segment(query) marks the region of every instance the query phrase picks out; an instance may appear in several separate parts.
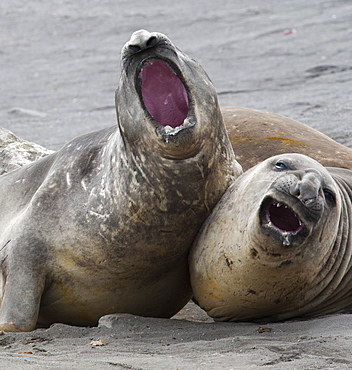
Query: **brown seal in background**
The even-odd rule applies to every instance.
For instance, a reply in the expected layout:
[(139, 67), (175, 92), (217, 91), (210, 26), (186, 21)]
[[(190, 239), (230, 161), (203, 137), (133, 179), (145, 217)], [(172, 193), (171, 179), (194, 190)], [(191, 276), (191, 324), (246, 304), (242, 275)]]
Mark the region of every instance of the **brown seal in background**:
[(322, 133), (302, 123), (284, 116), (272, 113), (254, 109), (235, 107), (222, 107), (221, 109), (229, 136), (236, 154), (236, 159), (242, 166), (244, 171), (266, 159), (274, 155), (289, 153), (300, 153), (308, 156), (316, 160), (324, 166), (339, 167), (352, 169), (352, 149), (338, 143)]

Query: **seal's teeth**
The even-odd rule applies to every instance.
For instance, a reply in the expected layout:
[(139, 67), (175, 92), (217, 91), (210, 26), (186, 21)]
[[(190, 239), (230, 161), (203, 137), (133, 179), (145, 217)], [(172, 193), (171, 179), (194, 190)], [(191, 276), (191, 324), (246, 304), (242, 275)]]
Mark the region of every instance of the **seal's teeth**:
[(188, 122), (187, 118), (186, 118), (183, 123), (182, 125), (185, 125), (183, 126), (188, 125), (189, 122)]
[(302, 222), (299, 218), (299, 225), (302, 226)]
[(174, 129), (170, 126), (168, 125), (167, 125), (163, 128), (165, 128), (165, 131), (170, 131)]
[(282, 233), (284, 237), (287, 237), (288, 233), (285, 231)]
[(268, 224), (269, 227), (272, 227), (273, 225), (271, 221), (269, 221)]
[(285, 206), (286, 210), (288, 207), (286, 204)]
[(281, 207), (281, 205), (282, 204), (278, 203), (277, 202), (276, 207), (280, 208), (278, 207)]

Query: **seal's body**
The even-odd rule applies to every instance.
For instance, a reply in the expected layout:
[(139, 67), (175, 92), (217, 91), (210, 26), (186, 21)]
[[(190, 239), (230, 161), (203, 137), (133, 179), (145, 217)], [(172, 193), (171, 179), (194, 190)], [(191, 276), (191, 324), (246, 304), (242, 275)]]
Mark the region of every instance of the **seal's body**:
[(324, 166), (352, 169), (352, 149), (345, 146), (337, 142), (320, 132), (302, 123), (284, 116), (269, 112), (254, 109), (237, 107), (221, 107), (223, 117), (232, 144), (236, 154), (236, 158), (245, 171), (271, 156), (287, 153), (298, 153), (306, 155), (316, 160)]
[(203, 222), (233, 179), (242, 171), (235, 159), (222, 119), (214, 89), (203, 69), (174, 46), (166, 36), (142, 30), (134, 33), (122, 51), (122, 76), (116, 95), (118, 126), (91, 133), (73, 140), (57, 152), (29, 165), (0, 177), (0, 217), (2, 289), (3, 293), (0, 314), (0, 331), (26, 331), (34, 329), (37, 321), (44, 324), (61, 322), (78, 325), (95, 325), (100, 316), (110, 313), (123, 312), (146, 316), (169, 317), (175, 314), (191, 297), (187, 260), (188, 250)]
[(339, 168), (325, 168), (311, 158), (298, 154), (285, 154), (270, 158), (247, 171), (231, 185), (205, 223), (191, 251), (190, 258), (190, 271), (195, 300), (210, 316), (219, 321), (280, 320), (296, 317), (305, 317), (352, 310), (352, 235), (351, 231), (352, 215), (352, 171)]

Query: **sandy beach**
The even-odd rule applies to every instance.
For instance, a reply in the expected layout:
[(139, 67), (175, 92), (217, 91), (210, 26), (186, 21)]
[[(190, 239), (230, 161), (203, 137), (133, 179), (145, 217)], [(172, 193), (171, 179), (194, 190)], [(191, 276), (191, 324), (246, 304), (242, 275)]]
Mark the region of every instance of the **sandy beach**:
[[(214, 83), (222, 106), (240, 106), (265, 110), (288, 116), (321, 131), (337, 141), (352, 148), (352, 55), (351, 51), (352, 29), (352, 3), (347, 0), (277, 1), (241, 0), (216, 3), (209, 0), (196, 2), (180, 1), (164, 1), (86, 0), (78, 2), (55, 0), (49, 2), (16, 0), (3, 0), (0, 5), (0, 59), (1, 73), (0, 96), (0, 125), (26, 139), (55, 151), (75, 136), (116, 124), (114, 93), (119, 80), (121, 48), (135, 30), (143, 28), (164, 33), (181, 49), (203, 66)], [(7, 333), (0, 335), (0, 369), (250, 369), (257, 366), (267, 369), (352, 369), (352, 316), (344, 314), (278, 323), (214, 323), (194, 303), (190, 303), (171, 320), (146, 318), (124, 315), (103, 318), (99, 327), (88, 328), (56, 324), (47, 329), (38, 329), (29, 333)]]

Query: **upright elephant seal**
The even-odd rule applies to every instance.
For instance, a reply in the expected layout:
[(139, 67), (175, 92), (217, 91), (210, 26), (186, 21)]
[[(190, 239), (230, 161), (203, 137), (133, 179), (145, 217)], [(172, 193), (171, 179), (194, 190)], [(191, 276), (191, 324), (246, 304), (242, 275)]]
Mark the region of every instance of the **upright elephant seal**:
[(217, 321), (282, 320), (297, 317), (306, 317), (352, 310), (352, 171), (338, 168), (326, 168), (307, 156), (296, 154), (287, 154), (272, 157), (244, 173), (229, 188), (205, 223), (190, 253), (190, 276), (195, 299), (204, 310)]
[(116, 96), (118, 125), (76, 138), (59, 151), (22, 168), (0, 177), (1, 282), (2, 298), (0, 313), (0, 331), (28, 331), (34, 329), (37, 322), (47, 324), (58, 322), (79, 325), (95, 325), (102, 315), (117, 312), (125, 312), (145, 316), (169, 317), (175, 314), (191, 297), (187, 258), (189, 249), (202, 224), (228, 186), (242, 171), (235, 160), (218, 105), (216, 93), (207, 75), (199, 65), (176, 48), (166, 36), (142, 30), (134, 33), (122, 50), (122, 74)]

